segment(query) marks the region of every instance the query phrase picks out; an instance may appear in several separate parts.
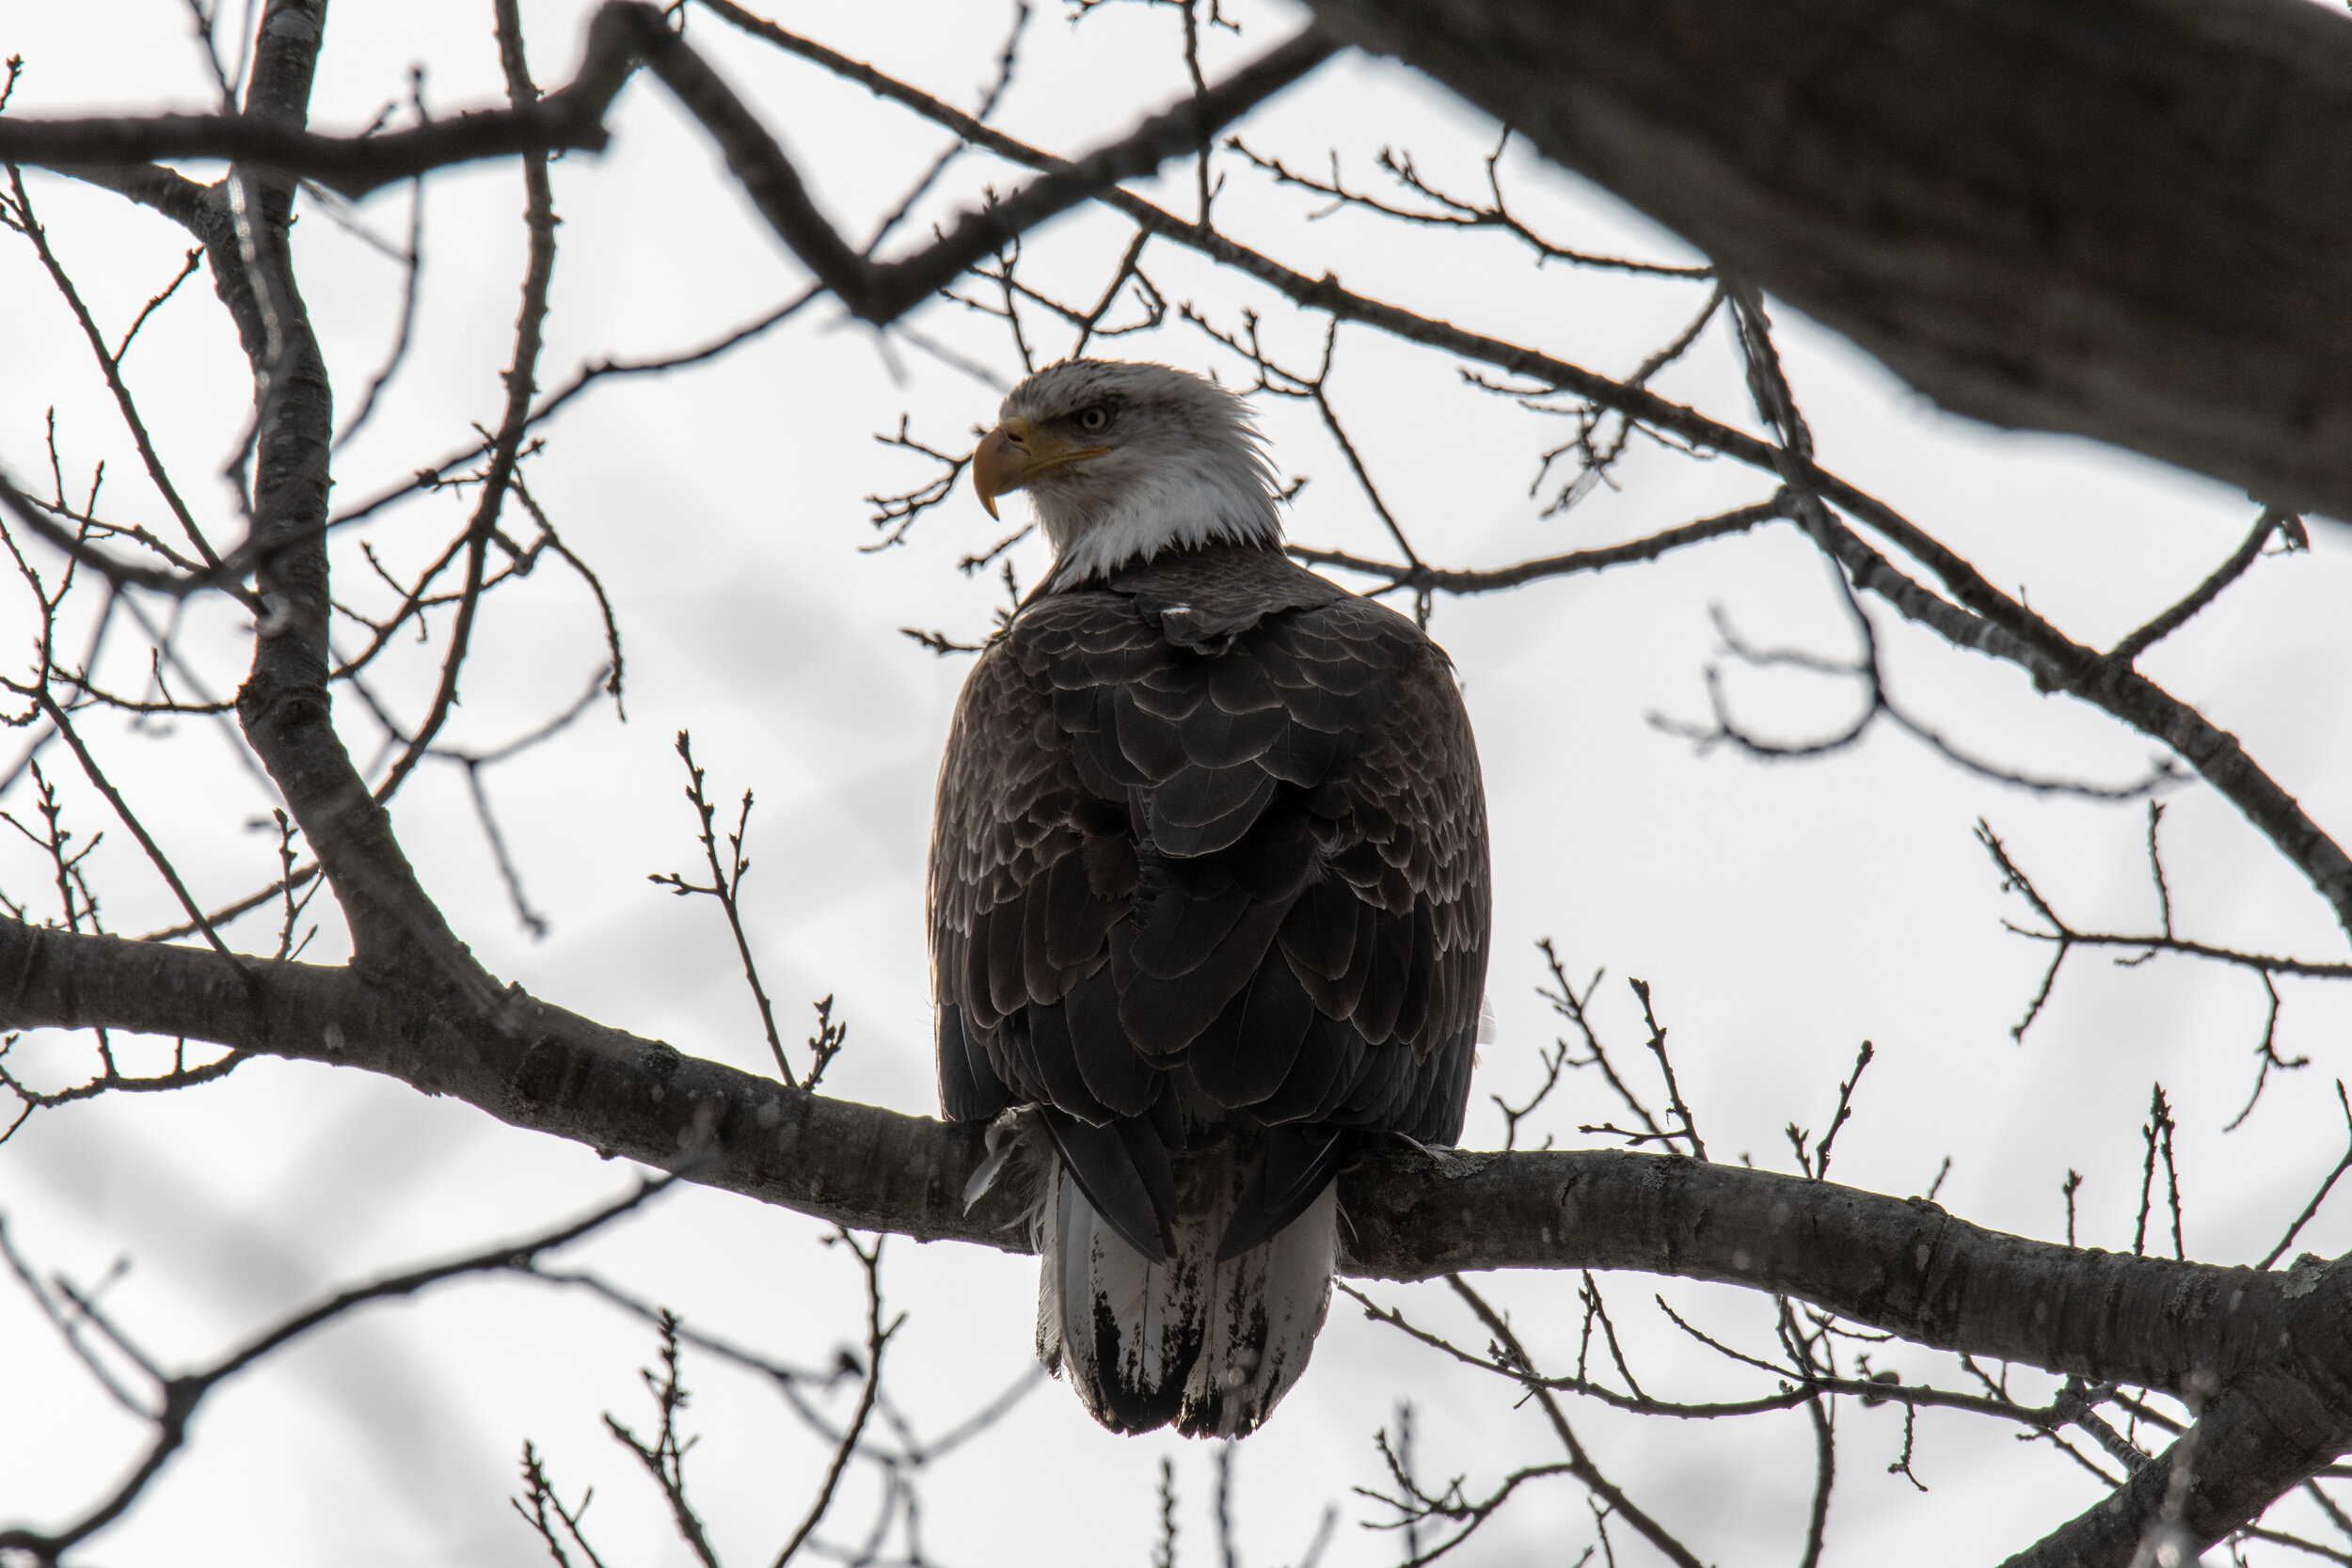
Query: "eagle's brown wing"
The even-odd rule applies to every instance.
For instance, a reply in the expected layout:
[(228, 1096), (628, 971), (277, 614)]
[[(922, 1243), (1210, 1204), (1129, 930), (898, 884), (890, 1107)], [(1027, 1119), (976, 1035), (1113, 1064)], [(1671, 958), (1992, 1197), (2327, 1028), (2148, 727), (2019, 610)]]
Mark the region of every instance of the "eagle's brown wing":
[(1009, 1103), (1044, 1103), (1072, 1138), (1136, 1169), (1095, 1177), (1126, 1192), (1089, 1194), (1147, 1257), (1168, 1195), (1163, 1148), (1184, 1146), (1179, 1105), (1208, 1102), (1296, 1133), (1269, 1141), (1255, 1216), (1238, 1216), (1229, 1243), (1245, 1245), (1284, 1224), (1327, 1183), (1346, 1129), (1392, 1129), (1440, 1143), (1458, 1135), (1484, 985), (1490, 920), (1485, 803), (1470, 730), (1445, 656), (1409, 621), (1263, 550), (1224, 547), (1166, 557), (1093, 587), (1036, 597), (979, 657), (961, 698), (941, 780), (930, 880), (942, 1107), (954, 1119), (984, 1118)]

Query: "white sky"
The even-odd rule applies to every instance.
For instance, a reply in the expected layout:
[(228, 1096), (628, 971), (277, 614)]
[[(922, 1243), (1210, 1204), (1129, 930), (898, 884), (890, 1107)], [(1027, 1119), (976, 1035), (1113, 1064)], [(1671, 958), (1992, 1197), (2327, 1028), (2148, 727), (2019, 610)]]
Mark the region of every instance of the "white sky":
[[(2166, 958), (2123, 971), (2070, 959), (2049, 1008), (2021, 1048), (2010, 1031), (2047, 955), (2000, 927), (2023, 915), (1970, 836), (1990, 820), (2040, 885), (2086, 927), (2154, 919), (2139, 808), (2042, 798), (1963, 774), (1891, 730), (1830, 761), (1763, 767), (1661, 734), (1651, 715), (1701, 721), (1716, 606), (1756, 641), (1843, 654), (1850, 637), (1825, 570), (1791, 529), (1471, 602), (1439, 602), (1480, 737), (1498, 871), (1490, 994), (1502, 1019), (1475, 1087), (1467, 1144), (1501, 1136), (1488, 1093), (1523, 1095), (1557, 1022), (1534, 992), (1549, 934), (1579, 977), (1605, 966), (1596, 1010), (1635, 1068), (1629, 973), (1653, 985), (1686, 1091), (1716, 1156), (1790, 1168), (1781, 1127), (1822, 1125), (1864, 1037), (1877, 1057), (1837, 1147), (1836, 1177), (2043, 1237), (2063, 1233), (2059, 1181), (2080, 1169), (2082, 1241), (2128, 1247), (2137, 1197), (2140, 1124), (2153, 1079), (2178, 1107), (2190, 1256), (2251, 1262), (2265, 1252), (2344, 1145), (2329, 1079), (2345, 1069), (2352, 1006), (2285, 981), (2281, 1052), (2313, 1062), (2225, 1136), (2251, 1084), (2266, 1002), (2256, 979)], [(601, 708), (488, 777), (545, 940), (520, 931), (476, 827), (459, 771), (429, 766), (397, 808), (402, 841), (459, 933), (500, 975), (562, 1006), (755, 1072), (768, 1056), (717, 910), (649, 887), (647, 872), (697, 868), (672, 738), (688, 727), (717, 796), (756, 788), (746, 916), (789, 1036), (833, 992), (853, 1032), (827, 1086), (884, 1105), (932, 1109), (920, 873), (937, 755), (963, 665), (919, 650), (899, 626), (984, 632), (1001, 590), (951, 568), (999, 536), (965, 492), (875, 556), (863, 497), (930, 477), (876, 443), (902, 414), (943, 448), (990, 419), (999, 392), (825, 306), (719, 363), (660, 381), (606, 384), (548, 428), (527, 477), (566, 539), (603, 576), (629, 663), (626, 724)], [(163, 1362), (211, 1355), (326, 1288), (581, 1211), (627, 1184), (588, 1151), (402, 1085), (312, 1066), (261, 1062), (193, 1093), (118, 1100), (38, 1116), (0, 1153), (9, 1234), (33, 1259), (87, 1281), (127, 1259), (115, 1316)], [(607, 1561), (686, 1561), (635, 1463), (602, 1433), (599, 1413), (649, 1424), (635, 1370), (651, 1357), (644, 1326), (578, 1293), (461, 1285), (345, 1322), (215, 1396), (190, 1450), (88, 1561), (467, 1563), (534, 1560), (504, 1500), (526, 1436), (580, 1490)], [(1836, 338), (1781, 312), (1789, 370), (1828, 466), (1904, 510), (2080, 640), (2109, 642), (2197, 582), (2241, 537), (2254, 509), (2216, 483), (2074, 441), (1990, 432), (1940, 415)], [(1620, 488), (1544, 519), (1527, 486), (1562, 424), (1463, 388), (1454, 362), (1353, 327), (1342, 333), (1335, 398), (1356, 441), (1423, 555), (1450, 566), (1491, 564), (1632, 537), (1769, 495), (1754, 471), (1637, 448)], [(619, 101), (602, 158), (574, 156), (554, 173), (564, 224), (542, 386), (581, 362), (693, 344), (800, 289), (804, 277), (649, 81)], [(1328, 1503), (1341, 1524), (1324, 1561), (1394, 1561), (1394, 1535), (1358, 1528), (1380, 1477), (1372, 1431), (1408, 1398), (1422, 1454), (1475, 1492), (1557, 1451), (1511, 1389), (1456, 1373), (1342, 1302), (1311, 1370), (1269, 1430), (1238, 1451), (1236, 1508), (1252, 1566), (1291, 1562)], [(1231, 166), (1220, 222), (1302, 272), (1623, 374), (1696, 308), (1692, 286), (1536, 267), (1509, 240), (1429, 236), (1339, 214)], [(979, 1443), (937, 1466), (923, 1486), (925, 1552), (961, 1564), (1143, 1561), (1155, 1532), (1152, 1485), (1172, 1454), (1186, 1562), (1210, 1561), (1210, 1449), (1094, 1428), (1064, 1388), (1041, 1389)], [(2142, 666), (2201, 705), (2338, 836), (2352, 827), (2343, 533), (2320, 524), (2315, 551), (2258, 564)], [(344, 451), (338, 500), (349, 504), (494, 421), (522, 265), (520, 182), (508, 165), (439, 176), (415, 350), (368, 430)], [(1935, 1490), (1889, 1476), (1899, 1413), (1840, 1406), (1844, 1440), (1827, 1561), (1980, 1562), (2016, 1549), (2094, 1500), (2096, 1484), (2047, 1449), (1966, 1417), (1923, 1414), (1917, 1473)], [(860, 1331), (854, 1272), (812, 1221), (688, 1191), (580, 1249), (575, 1259), (691, 1321), (807, 1365)], [(1725, 1565), (1792, 1559), (1803, 1544), (1812, 1436), (1802, 1413), (1741, 1424), (1644, 1423), (1571, 1406), (1602, 1467), (1703, 1556)], [(20, 483), (44, 483), (50, 406), (70, 488), (107, 461), (104, 510), (166, 523), (83, 345), (28, 246), (0, 235), (0, 461)], [(891, 1243), (887, 1282), (909, 1316), (889, 1387), (925, 1433), (939, 1433), (1029, 1365), (1034, 1263), (969, 1248)], [(946, 140), (929, 128), (698, 13), (691, 28), (854, 235), (887, 210)], [(12, 113), (208, 107), (205, 73), (172, 2), (0, 0), (0, 50), (27, 61)], [(2083, 706), (1925, 638), (1873, 604), (1894, 691), (1973, 752), (2024, 770), (2122, 782), (2156, 748)], [(0, 1291), (0, 1518), (55, 1522), (79, 1512), (140, 1441), (14, 1291)], [(214, 721), (86, 729), (199, 896), (214, 906), (264, 884), (275, 836), (245, 830), (272, 801)], [(1475, 193), (1495, 127), (1409, 71), (1351, 56), (1245, 123), (1251, 143), (1319, 169), (1336, 148), (1355, 181), (1408, 149), (1430, 178)], [(1108, 7), (1077, 27), (1047, 7), (997, 122), (1054, 149), (1078, 150), (1183, 89), (1174, 12)], [(226, 458), (250, 398), (228, 319), (200, 274), (144, 328), (127, 368), (165, 457), (201, 516), (230, 534)], [(821, 1449), (763, 1385), (690, 1355), (700, 1503), (730, 1561), (769, 1555), (798, 1517)], [(2343, 941), (2325, 907), (2224, 801), (2194, 784), (2169, 797), (2170, 883), (2185, 933), (2333, 958)], [(489, 602), (448, 743), (487, 749), (559, 711), (602, 658), (593, 606), (554, 563)], [(421, 61), (441, 111), (500, 92), (487, 5), (339, 7), (330, 19), (313, 122), (362, 125)], [(1008, 15), (996, 6), (792, 7), (779, 19), (962, 104), (977, 99)], [(117, 333), (179, 263), (184, 235), (106, 193), (28, 176), (53, 240), (100, 320)], [(397, 271), (307, 205), (296, 241), (306, 293), (347, 417), (389, 346)], [(1661, 1288), (1685, 1313), (1759, 1354), (1770, 1304), (1724, 1288), (1602, 1279), (1650, 1392), (1709, 1398), (1762, 1391), (1762, 1377), (1694, 1351), (1647, 1305)], [(1310, 408), (1267, 403), (1262, 418), (1284, 475), (1305, 474), (1294, 538), (1387, 555), (1377, 523)], [(1504, 176), (1526, 214), (1581, 248), (1691, 259), (1607, 197), (1517, 150)], [(1469, 1547), (1464, 1563), (1569, 1560), (1592, 1538), (1584, 1497), (1565, 1479), (1534, 1482)], [(1145, 268), (1230, 329), (1246, 307), (1288, 364), (1311, 368), (1323, 325), (1157, 245)], [(71, 822), (109, 831), (91, 862), (113, 929), (153, 928), (175, 911), (130, 839), (70, 787)], [(1089, 298), (1128, 232), (1089, 209), (1036, 236), (1031, 280)], [(1789, 736), (1843, 722), (1848, 693), (1796, 676), (1728, 673), (1741, 716)], [(1582, 1320), (1568, 1276), (1493, 1282), (1538, 1354), (1565, 1367)], [(1743, 427), (1753, 424), (1720, 325), (1659, 389)], [(461, 528), (465, 501), (408, 502), (362, 536), (398, 568)], [(242, 621), (224, 604), (193, 607), (182, 644), (227, 696), (249, 656)], [(909, 325), (1003, 379), (1019, 372), (998, 325), (934, 303)], [(545, 86), (566, 79), (587, 8), (525, 7)], [(1106, 350), (1242, 375), (1232, 356), (1179, 322)], [(388, 661), (375, 687), (406, 722), (423, 711), (437, 644)], [(1417, 1319), (1484, 1342), (1440, 1285), (1374, 1291)], [(923, 223), (1009, 172), (975, 156), (951, 169)], [(1247, 10), (1212, 66), (1226, 70), (1294, 24)], [(1618, 1113), (1572, 1078), (1536, 1133)], [(855, 1475), (829, 1535), (851, 1540), (873, 1502), (870, 1471)], [(2352, 1199), (2323, 1212), (2300, 1244), (2352, 1247)], [(1946, 1357), (1891, 1347), (1874, 1363), (1960, 1383)], [(11, 896), (43, 895), (40, 863), (0, 849)], [(17, 1055), (64, 1073), (86, 1056), (40, 1037)], [(360, 535), (339, 540), (340, 592), (358, 596)], [(347, 699), (338, 708), (364, 763), (378, 736)], [(388, 236), (407, 221), (389, 191), (361, 210)], [(144, 655), (126, 638), (108, 674), (135, 689)], [(0, 632), (24, 638), (31, 613), (13, 585)]]

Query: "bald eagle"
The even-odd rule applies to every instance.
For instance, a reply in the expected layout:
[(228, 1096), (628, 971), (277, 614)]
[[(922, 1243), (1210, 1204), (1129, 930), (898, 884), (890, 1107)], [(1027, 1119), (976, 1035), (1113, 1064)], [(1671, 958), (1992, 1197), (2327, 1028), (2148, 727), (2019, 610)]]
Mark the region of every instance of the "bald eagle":
[(1012, 391), (971, 461), (980, 500), (1025, 489), (1055, 553), (1054, 568), (981, 653), (961, 693), (939, 784), (929, 885), (941, 1104), (949, 1120), (976, 1121), (1033, 1105), (1051, 1141), (1038, 1233), (1042, 1263), (1038, 1348), (1110, 1430), (1233, 1436), (1255, 1430), (1303, 1370), (1328, 1303), (1340, 1238), (1334, 1175), (1362, 1139), (1385, 1131), (1450, 1145), (1461, 1128), (1482, 1006), (1490, 923), (1488, 836), (1474, 741), (1448, 658), (1412, 621), (1294, 564), (1283, 552), (1272, 475), (1243, 400), (1204, 379), (1161, 365), (1073, 360), (1041, 371)]

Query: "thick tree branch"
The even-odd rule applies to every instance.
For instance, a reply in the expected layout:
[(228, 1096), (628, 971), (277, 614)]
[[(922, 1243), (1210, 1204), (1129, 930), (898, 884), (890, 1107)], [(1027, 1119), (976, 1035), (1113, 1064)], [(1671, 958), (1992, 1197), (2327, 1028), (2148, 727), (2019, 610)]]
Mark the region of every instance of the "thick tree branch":
[(282, 175), (307, 176), (350, 198), (451, 165), (497, 156), (602, 149), (609, 138), (601, 122), (612, 98), (642, 60), (715, 139), (763, 217), (800, 259), (861, 319), (886, 325), (1020, 234), (1129, 179), (1151, 175), (1167, 160), (1205, 148), (1219, 129), (1323, 63), (1339, 46), (1311, 27), (1206, 91), (1190, 96), (1104, 148), (1068, 163), (998, 202), (964, 214), (947, 234), (911, 256), (878, 264), (859, 253), (815, 206), (799, 174), (769, 131), (704, 60), (666, 25), (658, 8), (629, 0), (610, 0), (592, 22), (586, 58), (574, 84), (533, 103), (464, 115), (405, 131), (354, 138), (321, 137), (293, 124), (235, 116), (40, 121), (0, 119), (0, 161), (51, 166), (89, 178), (91, 165), (136, 165), (159, 158), (225, 157)]
[[(0, 119), (0, 161), (52, 168), (97, 182), (123, 188), (103, 166), (142, 165), (160, 159), (224, 159), (315, 180), (352, 198), (438, 168), (492, 157), (570, 150), (601, 150), (610, 139), (601, 119), (638, 62), (639, 35), (609, 7), (591, 26), (586, 58), (573, 84), (526, 107), (460, 114), (406, 130), (357, 137), (326, 136), (306, 130), (299, 121), (230, 115), (58, 119)], [(160, 170), (146, 172), (135, 196), (143, 200), (166, 189)]]
[[(373, 800), (331, 724), (328, 688), (328, 569), (325, 534), (332, 433), (332, 388), (295, 279), (289, 245), (294, 184), (282, 175), (253, 179), (234, 170), (227, 183), (232, 198), (243, 179), (254, 199), (206, 238), (212, 270), (253, 370), (256, 404), (252, 544), (260, 552), (256, 584), (269, 611), (259, 628), (251, 671), (236, 700), (242, 726), (325, 868), (350, 927), (358, 964), (381, 971), (405, 965), (421, 983), (448, 985), (484, 1004), (492, 989), (417, 881), (382, 807)], [(296, 129), (303, 123), (325, 23), (325, 0), (271, 0), (262, 23), (246, 117)]]
[[(2191, 1521), (2207, 1541), (2255, 1516), (2269, 1500), (2352, 1446), (2352, 1267), (2309, 1261), (2279, 1274), (2076, 1249), (1989, 1231), (1951, 1217), (1933, 1204), (1680, 1157), (1606, 1151), (1428, 1155), (1403, 1147), (1376, 1149), (1342, 1179), (1351, 1275), (1406, 1279), (1487, 1269), (1621, 1269), (1715, 1281), (1800, 1299), (1924, 1345), (2175, 1393), (2219, 1386), (2208, 1411)], [(967, 1212), (961, 1194), (986, 1152), (978, 1131), (812, 1095), (596, 1024), (507, 988), (488, 1014), (328, 966), (251, 961), (249, 985), (202, 950), (80, 935), (0, 920), (0, 1028), (110, 1026), (374, 1071), (469, 1102), (508, 1123), (564, 1137), (848, 1227), (1027, 1251), (1021, 1184), (1004, 1180)], [(2122, 1562), (2090, 1550), (2030, 1562)]]
[(1892, 10), (1866, 0), (1800, 0), (1774, 8), (1716, 0), (1667, 7), (1598, 0), (1565, 8), (1534, 0), (1313, 0), (1318, 21), (1349, 41), (1413, 63), (1689, 240), (1706, 254), (1848, 336), (1945, 406), (2000, 424), (2087, 434), (2247, 486), (2270, 504), (2352, 518), (2352, 171), (2338, 155), (2352, 131), (2352, 24), (2297, 0), (2136, 0), (2055, 8), (2027, 0), (1931, 0)]
[[(960, 219), (953, 231), (914, 255), (878, 264), (853, 249), (816, 207), (781, 147), (729, 87), (663, 22), (660, 9), (632, 0), (608, 0), (592, 24), (586, 61), (570, 87), (506, 111), (486, 111), (407, 132), (343, 140), (315, 136), (299, 129), (308, 93), (268, 121), (253, 116), (168, 117), (149, 120), (0, 121), (0, 160), (43, 165), (151, 205), (206, 240), (221, 292), (254, 351), (256, 331), (270, 339), (273, 292), (222, 271), (223, 245), (235, 236), (241, 251), (252, 226), (234, 230), (230, 185), (203, 186), (164, 167), (126, 161), (150, 156), (233, 156), (269, 172), (290, 199), (289, 174), (312, 178), (351, 195), (437, 167), (483, 157), (603, 146), (603, 132), (564, 138), (539, 134), (566, 116), (601, 115), (641, 57), (710, 133), (755, 204), (781, 238), (854, 315), (880, 325), (892, 322), (1025, 230), (1208, 142), (1218, 129), (1310, 71), (1338, 47), (1310, 28), (1217, 85), (1145, 121), (1129, 135), (1073, 163), (1038, 155), (1046, 178)], [(128, 562), (78, 540), (45, 517), (0, 477), (0, 499), (22, 525), (118, 583), (181, 596), (235, 585), (275, 552), (294, 550), (326, 527), (324, 519), (255, 536), (207, 572), (178, 573)], [(317, 24), (307, 36), (278, 40), (277, 54), (306, 45), (315, 57)], [(72, 138), (76, 127), (90, 132), (87, 148)]]
[[(945, 286), (971, 265), (1047, 219), (1115, 187), (1122, 180), (1152, 174), (1167, 160), (1205, 147), (1217, 130), (1329, 58), (1337, 44), (1311, 28), (1273, 49), (1220, 84), (1146, 120), (1125, 137), (1074, 161), (1053, 160), (1044, 177), (993, 205), (965, 213), (947, 234), (924, 250), (898, 261), (874, 264), (859, 254), (815, 207), (799, 177), (770, 134), (700, 57), (662, 29), (660, 40), (647, 40), (647, 63), (721, 145), (729, 165), (771, 226), (855, 315), (875, 324), (889, 323)], [(769, 25), (731, 6), (719, 7), (731, 22), (754, 30)]]
[[(1990, 1232), (1950, 1217), (1933, 1204), (1685, 1158), (1600, 1151), (1426, 1156), (1402, 1146), (1375, 1151), (1343, 1180), (1353, 1275), (1406, 1280), (1484, 1269), (1632, 1269), (1788, 1294), (1922, 1343), (2134, 1386), (2182, 1390), (2206, 1373), (2228, 1385), (2260, 1368), (2280, 1369), (2338, 1394), (2336, 1408), (2352, 1413), (2352, 1267), (2308, 1264), (2280, 1274), (2082, 1250)], [(967, 1214), (961, 1189), (985, 1154), (978, 1131), (811, 1095), (581, 1019), (507, 987), (488, 1018), (331, 967), (249, 959), (250, 987), (205, 950), (67, 933), (0, 919), (0, 1028), (112, 1026), (375, 1071), (472, 1104), (502, 1120), (659, 1165), (707, 1154), (692, 1178), (850, 1227), (1027, 1251), (1019, 1192), (994, 1190)]]
[(2002, 1568), (2124, 1568), (2135, 1561), (2151, 1526), (2162, 1516), (2178, 1462), (2187, 1467), (2188, 1486), (2180, 1522), (2199, 1553), (2262, 1514), (2273, 1500), (2302, 1483), (2344, 1450), (2346, 1436), (2342, 1405), (2330, 1405), (2319, 1390), (2295, 1377), (2265, 1370), (2251, 1373), (2206, 1404), (2191, 1433), (2136, 1471), (2121, 1490), (2005, 1562)]

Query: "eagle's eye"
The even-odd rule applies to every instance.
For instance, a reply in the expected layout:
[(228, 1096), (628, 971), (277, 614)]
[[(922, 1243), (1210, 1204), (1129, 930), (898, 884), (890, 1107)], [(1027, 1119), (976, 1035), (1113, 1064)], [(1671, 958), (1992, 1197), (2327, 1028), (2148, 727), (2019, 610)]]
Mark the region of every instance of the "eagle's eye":
[(1080, 431), (1090, 434), (1098, 433), (1107, 428), (1112, 420), (1111, 412), (1105, 405), (1096, 404), (1081, 410), (1075, 417), (1074, 422)]

